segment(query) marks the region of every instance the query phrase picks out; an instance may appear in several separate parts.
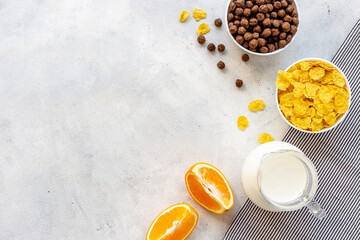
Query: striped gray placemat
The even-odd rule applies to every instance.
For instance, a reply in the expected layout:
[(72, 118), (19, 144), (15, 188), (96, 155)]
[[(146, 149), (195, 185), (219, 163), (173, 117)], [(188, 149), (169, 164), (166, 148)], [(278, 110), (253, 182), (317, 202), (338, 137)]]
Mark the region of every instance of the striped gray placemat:
[(319, 134), (309, 134), (298, 131), (292, 128), (287, 132), (283, 140), (297, 146), (314, 162), (319, 174), (319, 187), (315, 198), (327, 211), (327, 217), (320, 221), (310, 214), (306, 208), (297, 211), (276, 213), (265, 211), (257, 207), (249, 199), (235, 217), (230, 227), (224, 236), (224, 240), (274, 240), (286, 239), (297, 240), (323, 240), (338, 239), (353, 240), (360, 239), (360, 101), (359, 97), (360, 91), (360, 19), (352, 29), (344, 42), (332, 60), (333, 63), (340, 67), (348, 78), (352, 92), (352, 100), (349, 113), (344, 122), (331, 131)]

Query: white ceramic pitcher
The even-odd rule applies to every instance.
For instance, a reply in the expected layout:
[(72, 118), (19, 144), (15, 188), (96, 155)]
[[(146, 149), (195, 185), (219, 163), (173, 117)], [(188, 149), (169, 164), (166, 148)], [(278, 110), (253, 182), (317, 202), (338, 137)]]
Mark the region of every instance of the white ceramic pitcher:
[(324, 218), (326, 214), (324, 209), (313, 199), (318, 186), (318, 176), (314, 164), (296, 147), (288, 143), (277, 141), (273, 141), (259, 146), (252, 151), (244, 163), (242, 171), (242, 184), (244, 189), (250, 200), (263, 209), (271, 211), (291, 211), (299, 209), (305, 206), (319, 219)]

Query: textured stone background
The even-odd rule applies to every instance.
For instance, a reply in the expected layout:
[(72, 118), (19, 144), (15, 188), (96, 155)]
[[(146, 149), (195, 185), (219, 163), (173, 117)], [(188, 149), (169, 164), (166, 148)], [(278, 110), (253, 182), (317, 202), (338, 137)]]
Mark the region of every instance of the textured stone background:
[[(179, 202), (187, 202), (194, 206), (200, 215), (199, 223), (189, 239), (221, 239), (236, 212), (246, 199), (242, 189), (240, 175), (242, 162), (252, 148), (258, 145), (257, 136), (265, 130), (279, 140), (288, 128), (276, 110), (274, 98), (276, 70), (283, 69), (296, 60), (306, 57), (320, 57), (330, 60), (360, 15), (359, 0), (340, 1), (336, 0), (300, 0), (301, 26), (294, 43), (282, 53), (269, 57), (252, 57), (248, 63), (241, 62), (242, 51), (231, 41), (224, 28), (216, 29), (212, 23), (215, 18), (224, 16), (226, 1), (172, 1), (164, 0), (150, 1), (128, 0), (63, 0), (59, 1), (41, 0), (2, 0), (0, 4), (0, 106), (0, 239), (8, 240), (119, 239), (143, 239), (151, 222), (162, 209)], [(220, 216), (209, 213), (193, 201), (187, 192), (184, 182), (184, 174), (191, 165), (200, 161), (214, 164), (226, 175), (235, 192), (236, 204), (232, 210)], [(182, 9), (202, 8), (208, 12), (208, 17), (200, 22), (210, 23), (212, 30), (206, 35), (208, 42), (223, 43), (227, 46), (225, 54), (209, 53), (205, 47), (197, 45), (195, 31), (199, 23), (192, 18), (182, 24), (177, 21)], [(264, 112), (252, 113), (247, 110), (247, 104), (258, 97), (268, 104)], [(251, 123), (245, 133), (235, 126), (238, 115), (246, 115)], [(219, 71), (215, 65), (220, 59), (226, 63), (226, 71)], [(238, 90), (234, 84), (236, 78), (244, 79), (244, 87)]]

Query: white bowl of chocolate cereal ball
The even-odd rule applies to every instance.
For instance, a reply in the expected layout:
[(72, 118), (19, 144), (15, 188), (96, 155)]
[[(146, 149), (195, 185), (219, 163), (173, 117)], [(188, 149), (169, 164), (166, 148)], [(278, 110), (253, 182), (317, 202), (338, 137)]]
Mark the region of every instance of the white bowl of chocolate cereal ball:
[(237, 46), (251, 54), (262, 56), (272, 55), (280, 52), (289, 46), (294, 39), (299, 26), (299, 12), (295, 0), (230, 0), (227, 6), (226, 14), (225, 18), (227, 23), (227, 31)]

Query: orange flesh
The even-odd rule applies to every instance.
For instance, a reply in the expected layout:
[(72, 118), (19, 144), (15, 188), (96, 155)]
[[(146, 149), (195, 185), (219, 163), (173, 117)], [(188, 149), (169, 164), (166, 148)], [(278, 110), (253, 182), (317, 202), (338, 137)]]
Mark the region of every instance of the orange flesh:
[(195, 226), (197, 222), (197, 217), (196, 213), (191, 213), (187, 208), (179, 206), (175, 208), (170, 211), (165, 213), (158, 218), (154, 224), (150, 233), (147, 239), (153, 240), (157, 240), (159, 239), (163, 240), (178, 239), (185, 239), (191, 232)]
[(230, 209), (233, 205), (233, 196), (231, 188), (228, 184), (226, 179), (221, 172), (214, 167), (208, 164), (203, 163), (199, 163), (190, 168), (186, 175), (185, 179), (188, 190), (191, 195), (195, 200), (197, 202), (208, 210), (218, 214), (221, 214)]
[[(192, 195), (197, 201), (199, 203), (207, 208), (211, 209), (215, 211), (220, 211), (223, 207), (213, 198), (205, 191), (204, 186), (200, 183), (195, 175), (191, 174), (187, 177), (187, 178), (189, 189)], [(207, 190), (211, 191), (209, 188)]]

